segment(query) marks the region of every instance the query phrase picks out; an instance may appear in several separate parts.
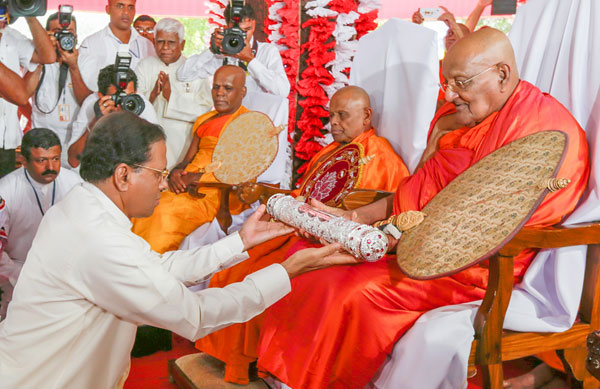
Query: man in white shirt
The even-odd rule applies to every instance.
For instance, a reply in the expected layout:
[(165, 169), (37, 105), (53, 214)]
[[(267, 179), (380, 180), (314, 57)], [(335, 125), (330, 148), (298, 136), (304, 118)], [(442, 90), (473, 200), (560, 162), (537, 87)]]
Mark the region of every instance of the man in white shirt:
[(145, 241), (131, 232), (131, 218), (149, 216), (158, 202), (161, 190), (167, 189), (166, 148), (162, 129), (129, 113), (116, 113), (100, 120), (94, 128), (82, 157), (81, 175), (88, 182), (76, 187), (47, 213), (41, 223), (15, 289), (6, 320), (0, 324), (0, 383), (11, 388), (53, 387), (94, 388), (116, 387), (125, 377), (137, 325), (148, 324), (170, 330), (190, 339), (196, 339), (230, 324), (247, 320), (263, 311), (290, 291), (290, 278), (310, 270), (348, 261), (347, 255), (336, 254), (339, 244), (299, 251), (280, 265), (276, 264), (249, 275), (244, 281), (221, 288), (212, 288), (193, 293), (186, 287), (225, 267), (231, 266), (248, 257), (246, 251), (255, 245), (293, 230), (279, 223), (263, 222), (264, 206), (246, 222), (242, 230), (212, 245), (189, 251), (173, 251), (162, 255), (152, 252)]
[[(10, 19), (6, 4), (0, 4), (0, 62), (9, 69), (21, 76), (21, 67), (29, 71), (34, 70), (38, 64), (52, 63), (56, 61), (56, 53), (46, 32), (35, 17), (26, 17), (27, 22), (33, 37), (33, 42), (7, 24)], [(15, 169), (15, 149), (20, 145), (22, 136), (17, 113), (17, 105), (4, 99), (4, 95), (0, 93), (0, 176), (1, 176)]]
[[(116, 84), (116, 72), (115, 65), (109, 65), (102, 69), (98, 75), (98, 82), (99, 92), (89, 95), (84, 101), (72, 126), (72, 130), (71, 143), (68, 148), (68, 162), (71, 167), (76, 168), (80, 165), (79, 157), (83, 150), (91, 128), (100, 117), (115, 112), (121, 111), (122, 107), (116, 104), (113, 97), (118, 91)], [(157, 125), (158, 121), (154, 109), (151, 103), (143, 96), (139, 95), (144, 103), (144, 108), (139, 116), (144, 119)], [(137, 94), (138, 80), (136, 74), (128, 68), (126, 80), (127, 87), (122, 91), (128, 95)]]
[[(239, 65), (249, 73), (246, 82), (247, 91), (256, 91), (268, 93), (284, 97), (288, 96), (290, 89), (289, 81), (285, 72), (279, 51), (275, 45), (254, 40), (253, 35), (256, 25), (254, 10), (247, 4), (242, 8), (239, 26), (246, 34), (245, 46), (240, 52), (234, 55), (222, 54), (217, 54), (208, 49), (202, 53), (194, 55), (187, 59), (177, 72), (178, 80), (183, 81), (190, 81), (200, 78), (210, 78), (220, 66), (227, 64)], [(223, 36), (223, 29), (218, 29), (213, 32), (211, 40), (214, 41), (216, 47), (222, 52), (221, 44)], [(230, 4), (225, 8), (225, 17), (229, 27), (233, 27)]]
[(138, 92), (148, 98), (153, 105), (157, 115), (159, 123), (163, 128), (167, 137), (167, 167), (170, 169), (178, 164), (183, 158), (190, 145), (193, 134), (192, 127), (197, 117), (211, 110), (213, 104), (211, 94), (210, 79), (197, 79), (193, 81), (183, 82), (177, 80), (176, 73), (186, 59), (182, 54), (185, 45), (184, 32), (184, 26), (177, 20), (170, 18), (163, 18), (154, 27), (156, 56), (149, 57), (141, 61), (134, 71), (138, 77)]
[(99, 91), (96, 83), (100, 69), (115, 62), (115, 58), (120, 46), (126, 44), (131, 55), (131, 66), (133, 70), (142, 59), (155, 54), (152, 42), (140, 35), (132, 26), (135, 10), (136, 0), (109, 0), (105, 10), (110, 17), (110, 22), (105, 28), (87, 37), (81, 44), (78, 62), (86, 85), (92, 91)]
[[(46, 65), (39, 65), (35, 71), (28, 76), (33, 77), (32, 81), (37, 87), (32, 99), (32, 127), (37, 128), (42, 127), (52, 129), (58, 136), (63, 147), (61, 165), (68, 168), (67, 157), (67, 146), (71, 140), (72, 124), (80, 108), (80, 103), (90, 94), (83, 80), (77, 63), (78, 51), (75, 47), (71, 52), (62, 49), (53, 34), (63, 30), (59, 22), (58, 13), (54, 13), (47, 18), (46, 29), (58, 55), (57, 62)], [(66, 30), (76, 36), (76, 18), (72, 16), (71, 23)]]
[(45, 128), (35, 128), (25, 134), (22, 141), (21, 152), (25, 160), (24, 166), (12, 172), (0, 179), (0, 195), (6, 203), (3, 211), (5, 219), (2, 226), (7, 234), (8, 242), (0, 258), (0, 278), (8, 281), (1, 285), (3, 292), (0, 311), (0, 317), (4, 318), (13, 287), (25, 260), (42, 218), (49, 208), (62, 199), (71, 189), (75, 185), (81, 182), (79, 175), (66, 169), (61, 169), (61, 144), (59, 139), (53, 131)]

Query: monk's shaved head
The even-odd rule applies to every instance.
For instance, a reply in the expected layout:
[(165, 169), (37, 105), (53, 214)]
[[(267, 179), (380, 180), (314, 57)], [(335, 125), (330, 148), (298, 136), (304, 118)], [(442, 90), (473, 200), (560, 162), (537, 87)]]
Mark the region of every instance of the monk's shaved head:
[(336, 142), (343, 143), (348, 143), (358, 136), (367, 131), (371, 128), (372, 109), (371, 109), (369, 96), (365, 90), (357, 86), (347, 86), (337, 91), (330, 100), (330, 120), (332, 136)]
[(480, 122), (493, 113), (499, 111), (511, 95), (518, 84), (519, 78), (514, 52), (508, 37), (501, 31), (486, 27), (470, 34), (458, 41), (447, 53), (443, 63), (443, 76), (447, 81), (446, 100), (452, 102), (456, 106), (458, 122), (463, 125), (472, 126)]
[(245, 73), (239, 66), (229, 65), (224, 65), (215, 72), (213, 79), (212, 96), (215, 109), (221, 114), (231, 114), (238, 110), (246, 93), (245, 81), (246, 77)]

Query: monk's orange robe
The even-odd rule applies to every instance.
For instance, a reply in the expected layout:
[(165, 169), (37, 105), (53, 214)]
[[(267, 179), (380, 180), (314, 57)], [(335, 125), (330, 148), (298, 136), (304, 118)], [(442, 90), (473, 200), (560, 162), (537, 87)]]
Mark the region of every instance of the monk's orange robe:
[[(399, 271), (395, 256), (389, 256), (377, 262), (334, 267), (304, 274), (292, 279), (292, 292), (266, 311), (259, 344), (259, 369), (270, 373), (293, 388), (362, 388), (371, 380), (399, 339), (423, 313), (439, 307), (473, 301), (483, 298), (487, 284), (488, 269), (485, 262), (453, 275), (434, 280), (420, 281), (407, 278)], [(439, 151), (414, 174), (401, 182), (395, 196), (395, 213), (421, 209), (444, 187), (463, 171), (488, 154), (510, 142), (536, 132), (556, 129), (566, 132), (569, 138), (566, 157), (557, 176), (572, 179), (569, 188), (548, 195), (526, 225), (545, 226), (556, 223), (573, 210), (586, 185), (589, 172), (588, 150), (584, 132), (566, 109), (556, 100), (525, 81), (521, 81), (503, 108), (472, 128), (462, 128), (447, 134), (440, 140)], [(534, 254), (530, 249), (515, 257), (515, 279), (521, 279)], [(433, 118), (455, 111), (449, 103)], [(294, 249), (308, 246), (298, 243)]]
[[(207, 195), (201, 199), (193, 197), (186, 192), (179, 194), (169, 191), (162, 192), (159, 204), (150, 217), (133, 220), (133, 232), (146, 240), (154, 251), (161, 253), (178, 249), (185, 237), (202, 225), (211, 221), (215, 218), (220, 205), (218, 189), (206, 188), (197, 192)], [(215, 117), (219, 112), (211, 111), (199, 117), (193, 126), (193, 130), (200, 139), (198, 151), (191, 163), (184, 169), (191, 173), (197, 173), (211, 163), (213, 152), (222, 131), (231, 121), (241, 114), (249, 111), (242, 105), (235, 113), (219, 117)], [(236, 196), (230, 196), (230, 208), (234, 214), (241, 212), (243, 208)], [(206, 173), (201, 176), (200, 182), (218, 182), (212, 173)]]
[[(247, 322), (232, 325), (209, 335), (197, 341), (196, 347), (226, 363), (225, 376), (226, 381), (242, 384), (247, 384), (249, 379), (248, 374), (249, 364), (257, 359), (256, 347), (263, 318), (262, 314)], [(376, 135), (372, 128), (352, 141), (363, 146), (364, 156), (374, 156), (363, 168), (358, 188), (388, 191), (394, 191), (401, 180), (409, 175), (407, 168), (400, 157), (396, 154), (387, 140)], [(249, 274), (273, 264), (283, 262), (289, 250), (300, 238), (290, 234), (264, 243), (250, 250), (249, 254), (250, 258), (235, 266), (215, 274), (210, 281), (210, 287), (223, 287), (232, 283), (241, 281)], [(307, 171), (312, 173), (333, 152), (340, 147), (340, 143), (334, 142), (324, 148), (310, 160)], [(297, 196), (300, 190), (295, 190), (292, 195)]]

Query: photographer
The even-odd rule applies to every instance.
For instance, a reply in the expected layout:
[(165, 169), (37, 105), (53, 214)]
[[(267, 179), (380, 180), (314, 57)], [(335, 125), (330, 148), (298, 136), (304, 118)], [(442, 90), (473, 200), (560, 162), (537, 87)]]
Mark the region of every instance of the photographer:
[[(256, 26), (256, 21), (254, 12), (250, 5), (237, 6), (234, 1), (234, 6), (228, 5), (225, 10), (225, 18), (229, 29), (238, 27), (245, 33), (244, 48), (236, 54), (228, 54), (223, 49), (222, 45), (224, 31), (219, 28), (214, 31), (211, 38), (211, 48), (200, 54), (193, 55), (182, 65), (177, 73), (178, 80), (186, 82), (211, 77), (218, 68), (226, 64), (238, 65), (248, 72), (246, 83), (247, 91), (257, 91), (287, 97), (290, 90), (290, 85), (284, 69), (279, 51), (275, 45), (254, 40), (253, 36)], [(240, 18), (237, 26), (234, 20)]]
[[(73, 124), (72, 129), (72, 143), (68, 148), (68, 162), (71, 167), (76, 168), (80, 165), (79, 156), (83, 150), (91, 129), (99, 118), (107, 115), (113, 112), (118, 112), (124, 110), (122, 106), (115, 102), (120, 91), (116, 84), (118, 73), (115, 65), (108, 65), (99, 72), (97, 84), (99, 91), (97, 94), (91, 94), (85, 99)], [(124, 73), (126, 86), (121, 92), (125, 95), (135, 95), (137, 92), (137, 76), (131, 69), (127, 69)], [(158, 121), (153, 106), (144, 96), (137, 95), (143, 102), (143, 109), (139, 116), (144, 119), (157, 125)]]
[[(78, 50), (74, 47), (70, 50), (65, 50), (62, 46), (68, 49), (76, 43), (76, 19), (68, 12), (58, 13), (49, 16), (46, 23), (46, 29), (57, 52), (58, 56), (57, 62), (46, 65), (41, 65), (27, 77), (32, 77), (36, 89), (32, 104), (32, 123), (33, 127), (51, 128), (58, 136), (63, 146), (68, 144), (70, 140), (72, 124), (79, 110), (80, 103), (91, 93), (83, 81), (77, 62)], [(67, 149), (63, 147), (62, 160), (63, 165), (67, 167)], [(65, 33), (71, 34), (61, 44), (55, 36), (63, 37)]]
[[(34, 41), (28, 39), (16, 30), (8, 26), (10, 19), (6, 0), (0, 0), (0, 60), (6, 69), (2, 69), (3, 82), (8, 80), (4, 79), (5, 74), (14, 79), (9, 70), (20, 76), (21, 72), (21, 67), (29, 71), (35, 70), (37, 63), (52, 63), (56, 61), (56, 53), (46, 32), (35, 17), (25, 17)], [(17, 107), (14, 103), (26, 103), (22, 98), (22, 92), (1, 90), (0, 111), (4, 113), (0, 116), (0, 176), (1, 176), (15, 169), (15, 149), (20, 145), (22, 135), (18, 120)], [(6, 86), (10, 88), (22, 87), (24, 85), (20, 82), (15, 84), (11, 83)], [(25, 99), (29, 98), (28, 94)]]

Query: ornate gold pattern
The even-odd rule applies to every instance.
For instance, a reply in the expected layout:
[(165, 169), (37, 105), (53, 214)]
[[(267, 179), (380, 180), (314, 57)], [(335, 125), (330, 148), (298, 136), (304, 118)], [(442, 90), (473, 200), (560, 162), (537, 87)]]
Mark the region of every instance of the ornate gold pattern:
[(373, 226), (377, 227), (388, 224), (393, 224), (399, 231), (404, 232), (410, 230), (415, 227), (422, 223), (426, 215), (422, 212), (416, 211), (408, 211), (402, 213), (398, 215), (394, 215), (390, 216), (387, 220), (376, 222)]
[(456, 272), (484, 260), (491, 255), (524, 224), (547, 193), (539, 184), (553, 177), (562, 158), (566, 143), (566, 134), (559, 131), (544, 131), (517, 140), (486, 156), (457, 177), (430, 201), (422, 211), (428, 216), (420, 225), (402, 235), (396, 251), (400, 268), (410, 277), (422, 279), (436, 278)]

